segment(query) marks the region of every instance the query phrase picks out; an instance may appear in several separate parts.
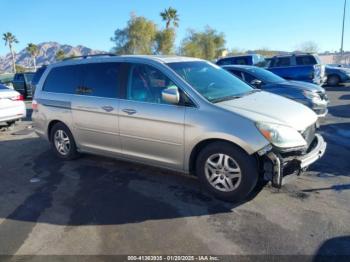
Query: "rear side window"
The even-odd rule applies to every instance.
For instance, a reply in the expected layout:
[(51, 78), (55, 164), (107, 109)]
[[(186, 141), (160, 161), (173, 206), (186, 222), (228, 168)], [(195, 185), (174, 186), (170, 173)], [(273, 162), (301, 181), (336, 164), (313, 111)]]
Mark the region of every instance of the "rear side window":
[(296, 60), (297, 65), (313, 65), (317, 64), (317, 63), (316, 59), (312, 56), (298, 56), (297, 55)]
[(95, 63), (93, 64), (86, 64), (84, 71), (84, 86), (85, 90), (88, 90), (87, 94), (93, 96), (112, 98), (117, 98), (119, 89), (119, 73), (120, 63)]
[(224, 58), (226, 59), (221, 59), (216, 63), (219, 65), (229, 65), (233, 64), (233, 62), (231, 58)]
[(278, 67), (290, 66), (291, 65), (291, 61), (290, 57), (278, 57), (280, 58), (276, 58), (275, 66)]
[(80, 80), (80, 73), (81, 69), (82, 69), (80, 65), (76, 65), (72, 66), (65, 66), (53, 68), (49, 73), (45, 81), (44, 85), (43, 90), (49, 92), (64, 93), (73, 94), (81, 83)]
[(248, 65), (253, 63), (248, 60), (251, 60), (247, 57), (238, 57), (233, 60), (234, 62), (232, 63), (239, 65)]

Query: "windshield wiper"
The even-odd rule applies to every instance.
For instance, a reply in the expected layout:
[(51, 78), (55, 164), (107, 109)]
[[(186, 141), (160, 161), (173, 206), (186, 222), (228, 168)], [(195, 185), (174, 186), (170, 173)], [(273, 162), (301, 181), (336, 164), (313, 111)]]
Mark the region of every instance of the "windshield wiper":
[(257, 92), (259, 92), (262, 90), (258, 89), (253, 89), (245, 93), (243, 93), (239, 95), (234, 95), (222, 97), (210, 100), (213, 103), (223, 102), (224, 101), (231, 100), (243, 97), (244, 96)]
[(210, 100), (213, 103), (223, 102), (224, 101), (231, 100), (243, 97), (240, 95), (232, 95), (230, 96), (222, 97)]

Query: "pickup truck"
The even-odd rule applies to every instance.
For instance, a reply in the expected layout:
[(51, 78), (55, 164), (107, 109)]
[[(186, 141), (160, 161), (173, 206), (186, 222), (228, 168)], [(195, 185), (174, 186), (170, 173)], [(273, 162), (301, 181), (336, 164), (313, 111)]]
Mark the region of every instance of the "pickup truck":
[(266, 69), (288, 80), (293, 80), (309, 82), (321, 85), (325, 83), (327, 78), (325, 72), (325, 67), (320, 61), (319, 57), (315, 54), (293, 54), (289, 55), (277, 56), (271, 58), (268, 64)]

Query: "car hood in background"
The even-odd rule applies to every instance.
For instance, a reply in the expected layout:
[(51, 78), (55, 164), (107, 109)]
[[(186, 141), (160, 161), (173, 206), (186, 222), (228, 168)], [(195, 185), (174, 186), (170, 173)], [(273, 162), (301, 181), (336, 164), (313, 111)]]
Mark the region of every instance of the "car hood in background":
[(255, 122), (266, 122), (284, 125), (292, 127), (299, 131), (303, 131), (308, 127), (317, 121), (317, 115), (312, 110), (305, 106), (291, 100), (268, 92), (261, 91), (235, 99), (221, 102), (214, 104), (220, 107), (238, 114)]
[(267, 84), (266, 87), (281, 87), (297, 89), (302, 90), (306, 90), (314, 92), (325, 92), (325, 90), (321, 87), (315, 84), (310, 83), (306, 82), (298, 81), (286, 81), (276, 84)]

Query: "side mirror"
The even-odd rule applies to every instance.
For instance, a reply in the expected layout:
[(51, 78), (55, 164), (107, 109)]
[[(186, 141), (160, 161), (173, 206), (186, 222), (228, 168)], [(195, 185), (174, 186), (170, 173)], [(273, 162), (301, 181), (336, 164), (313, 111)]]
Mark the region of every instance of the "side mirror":
[(168, 103), (173, 104), (178, 104), (180, 100), (180, 94), (177, 87), (173, 86), (168, 88), (167, 88), (162, 91), (162, 100)]
[(262, 83), (262, 81), (257, 79), (255, 79), (251, 81), (250, 84), (257, 87), (261, 85)]

